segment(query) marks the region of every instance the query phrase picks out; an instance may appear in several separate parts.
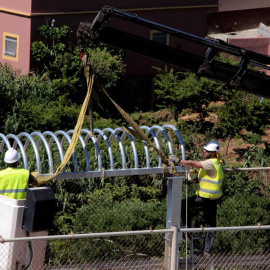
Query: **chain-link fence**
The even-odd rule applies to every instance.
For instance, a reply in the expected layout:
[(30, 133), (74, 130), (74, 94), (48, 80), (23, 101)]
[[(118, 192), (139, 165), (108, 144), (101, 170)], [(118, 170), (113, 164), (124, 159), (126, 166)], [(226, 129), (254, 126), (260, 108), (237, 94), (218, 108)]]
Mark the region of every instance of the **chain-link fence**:
[[(64, 269), (73, 269), (96, 270), (100, 269), (113, 270), (136, 269), (163, 270), (176, 269), (178, 263), (178, 269), (208, 269), (212, 270), (217, 269), (231, 270), (262, 269), (270, 269), (270, 250), (268, 247), (262, 248), (258, 248), (254, 239), (258, 239), (263, 235), (269, 234), (270, 226), (257, 227), (243, 227), (215, 228), (217, 238), (225, 238), (227, 244), (222, 246), (218, 246), (219, 242), (215, 245), (215, 250), (211, 257), (204, 257), (201, 252), (204, 233), (201, 228), (194, 229), (193, 239), (187, 241), (182, 239), (176, 249), (173, 249), (173, 236), (179, 239), (178, 231), (170, 230), (167, 229), (130, 232), (98, 233), (94, 234), (80, 234), (60, 236), (50, 236), (32, 237), (17, 239), (6, 239), (8, 242), (2, 241), (0, 246), (1, 252), (0, 260), (1, 270), (18, 270), (27, 269), (31, 270)], [(234, 251), (229, 251), (228, 246), (235, 242), (238, 243), (238, 249)], [(177, 263), (171, 262), (175, 256)], [(190, 248), (193, 243), (193, 250)]]
[(243, 269), (270, 269), (269, 263), (270, 257), (270, 249), (268, 243), (263, 243), (262, 239), (267, 240), (270, 228), (269, 224), (264, 226), (253, 226), (225, 227), (209, 228), (209, 230), (215, 230), (216, 237), (215, 240), (214, 249), (212, 255), (208, 257), (203, 255), (202, 249), (203, 251), (204, 238), (207, 228), (182, 229), (185, 231), (190, 231), (194, 230), (195, 232), (191, 234), (190, 239), (184, 239), (180, 244), (180, 269), (228, 269), (232, 270), (236, 269), (238, 270)]
[[(149, 231), (126, 232), (74, 235), (58, 236), (40, 237), (32, 237), (17, 239), (6, 239), (7, 242), (2, 242), (1, 247), (1, 254), (0, 258), (1, 270), (34, 269), (94, 269), (167, 269), (165, 257), (165, 235), (171, 235), (172, 230), (159, 230)], [(167, 264), (171, 264), (168, 259)]]
[[(218, 206), (217, 213), (217, 226), (224, 229), (216, 231), (211, 257), (203, 256), (205, 232), (194, 233), (193, 241), (185, 240), (180, 244), (180, 255), (182, 268), (186, 264), (190, 267), (196, 269), (228, 269), (232, 270), (249, 269), (270, 269), (268, 265), (270, 253), (270, 237), (268, 227), (270, 217), (269, 213), (270, 206), (268, 180), (267, 172), (250, 168), (245, 171), (240, 169), (239, 172), (227, 172), (224, 183), (222, 200)], [(196, 208), (192, 213), (193, 227), (196, 228), (201, 227), (204, 231), (205, 222), (201, 208)], [(193, 188), (189, 186), (187, 193), (184, 185), (184, 196), (194, 194)], [(235, 229), (228, 230), (225, 228), (233, 228)]]

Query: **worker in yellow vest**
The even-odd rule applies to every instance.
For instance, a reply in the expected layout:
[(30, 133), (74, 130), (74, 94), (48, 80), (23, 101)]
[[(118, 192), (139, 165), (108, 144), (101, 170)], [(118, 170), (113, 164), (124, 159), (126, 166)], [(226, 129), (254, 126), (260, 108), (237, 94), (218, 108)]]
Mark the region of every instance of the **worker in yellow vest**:
[[(190, 183), (197, 183), (198, 187), (195, 196), (190, 197), (186, 200), (187, 199), (182, 200), (181, 215), (182, 221), (184, 225), (189, 228), (191, 227), (191, 216), (190, 211), (192, 207), (198, 207), (202, 206), (204, 211), (204, 215), (206, 222), (207, 227), (216, 227), (216, 220), (217, 206), (220, 201), (222, 194), (222, 186), (224, 174), (223, 172), (222, 163), (220, 156), (220, 146), (219, 142), (215, 140), (211, 140), (204, 146), (204, 150), (203, 155), (204, 159), (203, 161), (185, 160), (179, 160), (175, 155), (170, 155), (169, 158), (171, 160), (176, 164), (185, 165), (183, 166), (199, 168), (198, 177), (194, 179), (190, 179)], [(206, 232), (206, 235), (204, 245), (204, 256), (209, 257), (211, 256), (212, 249), (215, 236), (215, 232)], [(188, 212), (186, 216), (186, 203), (187, 201)]]
[(7, 196), (18, 200), (26, 198), (26, 190), (29, 185), (35, 186), (39, 184), (37, 181), (31, 174), (29, 170), (23, 169), (18, 167), (18, 162), (20, 158), (20, 155), (17, 150), (13, 148), (9, 148), (7, 152), (5, 153), (4, 160), (7, 165), (6, 169), (0, 171), (0, 195)]

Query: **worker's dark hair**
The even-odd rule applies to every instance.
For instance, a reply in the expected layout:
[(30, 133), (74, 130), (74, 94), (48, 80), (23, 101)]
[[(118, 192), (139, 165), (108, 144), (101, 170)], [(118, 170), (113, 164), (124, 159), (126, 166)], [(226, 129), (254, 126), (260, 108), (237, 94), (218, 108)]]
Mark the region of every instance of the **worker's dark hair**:
[(18, 162), (17, 161), (13, 163), (7, 163), (7, 167), (17, 167), (18, 166)]

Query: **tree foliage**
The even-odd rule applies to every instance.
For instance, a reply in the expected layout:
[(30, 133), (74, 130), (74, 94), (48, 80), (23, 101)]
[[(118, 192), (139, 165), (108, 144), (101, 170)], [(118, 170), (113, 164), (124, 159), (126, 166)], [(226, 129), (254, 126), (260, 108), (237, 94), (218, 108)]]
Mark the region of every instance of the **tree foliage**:
[[(2, 131), (6, 133), (15, 133), (29, 130), (33, 132), (34, 128), (40, 129), (39, 124), (31, 127), (31, 118), (32, 120), (36, 117), (30, 109), (29, 111), (29, 106), (38, 108), (42, 104), (46, 104), (56, 98), (55, 91), (51, 83), (46, 76), (37, 76), (33, 75), (29, 76), (25, 75), (21, 75), (6, 64), (4, 65), (0, 64), (0, 95), (1, 99), (0, 114), (0, 126)], [(30, 113), (25, 116), (23, 114), (27, 109)]]
[(54, 100), (44, 102), (44, 100), (36, 97), (32, 99), (21, 100), (21, 102), (16, 104), (13, 109), (13, 114), (8, 117), (6, 121), (6, 126), (12, 127), (11, 132), (16, 133), (20, 131), (26, 131), (30, 132), (37, 131), (56, 131), (62, 128), (67, 129), (73, 129), (76, 123), (80, 108), (76, 104), (72, 104), (68, 99), (65, 99), (65, 96), (60, 96)]
[(233, 137), (237, 135), (240, 131), (244, 129), (253, 133), (259, 134), (263, 134), (266, 126), (269, 122), (270, 103), (269, 100), (263, 100), (259, 97), (249, 94), (235, 90), (230, 90), (232, 91), (228, 92), (224, 99), (225, 105), (220, 107), (217, 112), (219, 119), (219, 123), (217, 124), (218, 134), (221, 138)]
[[(86, 84), (83, 67), (83, 64), (80, 58), (80, 50), (78, 46), (74, 46), (70, 39), (72, 32), (70, 28), (66, 26), (58, 27), (52, 27), (48, 25), (44, 25), (39, 29), (42, 41), (33, 42), (32, 47), (32, 55), (38, 63), (41, 68), (40, 73), (42, 74), (46, 73), (59, 93), (69, 98), (74, 102), (81, 103), (85, 94)], [(104, 47), (93, 46), (86, 49), (86, 50), (90, 57), (90, 61), (93, 72), (96, 76), (106, 87), (110, 87), (116, 84), (124, 70), (124, 65), (122, 60), (121, 53), (116, 53)]]
[[(206, 140), (214, 137), (219, 139), (228, 140), (227, 147), (228, 148), (231, 140), (237, 136), (248, 142), (259, 144), (266, 128), (269, 123), (270, 101), (235, 89), (227, 85), (214, 82), (211, 80), (203, 78), (198, 78), (193, 74), (188, 73), (176, 72), (172, 69), (168, 71), (166, 67), (164, 70), (159, 69), (154, 81), (157, 98), (157, 106), (164, 108), (169, 108), (174, 114), (176, 120), (178, 120), (178, 127), (185, 139), (191, 143), (193, 134), (202, 134)], [(198, 115), (196, 119), (182, 120), (179, 115), (183, 116), (194, 113)], [(226, 59), (226, 61), (235, 64), (234, 59)], [(215, 121), (208, 120), (214, 113)], [(219, 101), (221, 105), (215, 107), (212, 105)]]
[[(41, 40), (32, 44), (32, 54), (38, 65), (37, 69), (28, 75), (23, 75), (16, 71), (6, 64), (0, 66), (0, 96), (1, 100), (0, 117), (0, 126), (2, 131), (6, 133), (17, 133), (23, 131), (31, 132), (35, 130), (43, 131), (48, 130), (55, 131), (61, 129), (70, 129), (75, 126), (80, 107), (84, 99), (86, 92), (86, 80), (78, 46), (74, 46), (70, 40), (72, 32), (70, 28), (66, 26), (58, 27), (52, 27), (45, 25), (40, 28)], [(93, 46), (87, 49), (94, 72), (96, 76), (106, 87), (115, 86), (124, 70), (124, 66), (120, 52), (116, 53), (104, 47)]]
[[(251, 225), (255, 226), (260, 224), (265, 225), (269, 224), (270, 197), (264, 197), (248, 192), (241, 192), (227, 198), (227, 200), (223, 202), (218, 211), (218, 226), (226, 227), (229, 226), (244, 226)], [(224, 247), (228, 250), (234, 253), (244, 252), (246, 253), (250, 253), (254, 252), (254, 246), (256, 246), (256, 251), (263, 251), (269, 249), (269, 239), (267, 231), (263, 230), (264, 231), (254, 231), (232, 232), (228, 233), (233, 235), (233, 241), (228, 241), (229, 234), (225, 232), (218, 234), (215, 242), (216, 250), (219, 247)]]
[(195, 74), (191, 73), (176, 72), (172, 69), (168, 70), (165, 66), (164, 72), (162, 69), (157, 68), (158, 72), (154, 80), (155, 90), (156, 95), (157, 93), (157, 105), (162, 108), (169, 108), (174, 114), (177, 120), (179, 114), (185, 110), (189, 110), (191, 112), (195, 112), (200, 114), (200, 118), (203, 119), (207, 114), (205, 108), (211, 101), (215, 101), (219, 100), (220, 96), (220, 90), (222, 87), (221, 85), (213, 81), (209, 80), (205, 78), (197, 78)]

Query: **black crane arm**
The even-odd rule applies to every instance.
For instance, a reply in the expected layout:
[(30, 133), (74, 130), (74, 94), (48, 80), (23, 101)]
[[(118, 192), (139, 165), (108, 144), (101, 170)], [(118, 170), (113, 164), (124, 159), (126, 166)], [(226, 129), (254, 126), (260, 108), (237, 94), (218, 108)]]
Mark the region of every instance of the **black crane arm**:
[[(270, 77), (266, 75), (262, 72), (247, 68), (250, 65), (265, 70), (270, 70), (267, 64), (270, 64), (270, 58), (266, 55), (254, 52), (216, 39), (204, 38), (161, 24), (137, 16), (136, 14), (123, 11), (119, 9), (105, 6), (97, 15), (91, 23), (88, 22), (80, 23), (77, 33), (80, 45), (85, 46), (90, 42), (95, 40), (136, 53), (167, 63), (198, 74), (230, 85), (241, 90), (265, 97), (270, 97)], [(182, 39), (202, 45), (208, 48), (206, 55), (204, 57), (185, 51), (155, 42), (127, 32), (119, 30), (109, 26), (109, 22), (112, 17), (116, 17), (133, 23), (169, 34)], [(215, 60), (214, 57), (221, 52), (242, 58), (237, 67), (235, 66)]]

